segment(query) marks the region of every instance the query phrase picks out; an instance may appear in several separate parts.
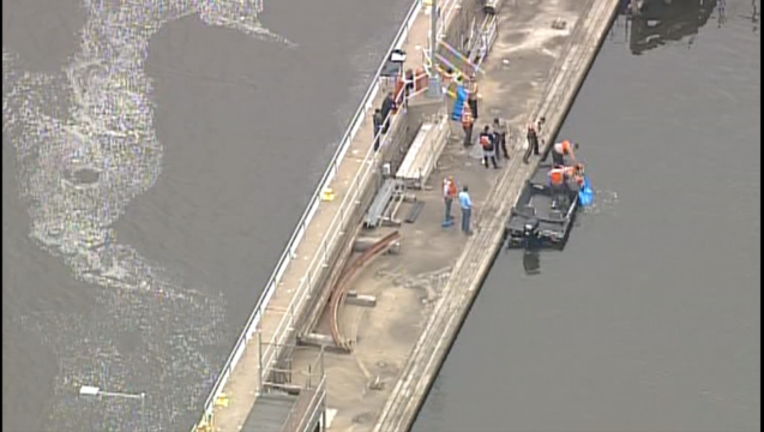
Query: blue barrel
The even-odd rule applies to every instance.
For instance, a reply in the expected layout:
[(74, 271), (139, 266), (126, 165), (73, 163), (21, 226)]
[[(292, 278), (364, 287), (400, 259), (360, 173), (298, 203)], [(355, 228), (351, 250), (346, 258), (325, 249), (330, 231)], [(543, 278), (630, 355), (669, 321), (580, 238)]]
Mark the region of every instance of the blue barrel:
[(463, 108), (465, 103), (466, 97), (466, 92), (463, 85), (458, 85), (456, 92), (456, 100), (453, 107), (451, 115), (451, 120), (456, 121), (461, 121)]

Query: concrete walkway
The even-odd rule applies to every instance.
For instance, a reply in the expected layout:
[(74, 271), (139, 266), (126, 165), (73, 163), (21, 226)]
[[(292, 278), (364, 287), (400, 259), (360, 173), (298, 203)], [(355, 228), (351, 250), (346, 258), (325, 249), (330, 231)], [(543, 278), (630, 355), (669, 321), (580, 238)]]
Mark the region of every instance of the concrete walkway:
[[(373, 131), (371, 118), (374, 107), (379, 107), (386, 92), (380, 91), (366, 115), (339, 168), (331, 187), (336, 195), (333, 201), (321, 202), (315, 215), (308, 226), (303, 239), (296, 251), (297, 259), (291, 261), (260, 322), (261, 339), (265, 343), (271, 341), (278, 326), (287, 311), (296, 287), (300, 284), (314, 256), (319, 253), (323, 236), (339, 211), (342, 200), (348, 191), (352, 181), (361, 167), (363, 159), (372, 143)], [(223, 390), (229, 401), (228, 406), (216, 406), (214, 410), (214, 423), (216, 431), (231, 432), (240, 430), (253, 406), (259, 384), (259, 356), (256, 338), (252, 338)], [(421, 11), (409, 31), (408, 37), (402, 49), (408, 54), (403, 69), (411, 68), (415, 70), (421, 67), (422, 56), (419, 47), (426, 46), (430, 17)]]
[[(511, 161), (500, 160), (500, 169), (485, 168), (477, 157), (480, 149), (465, 150), (462, 144), (463, 135), (458, 124), (452, 124), (453, 135), (438, 163), (439, 167), (430, 178), (429, 190), (416, 191), (417, 199), (426, 203), (416, 223), (399, 226), (402, 237), (400, 254), (382, 256), (364, 269), (350, 289), (377, 297), (375, 308), (345, 305), (341, 313), (342, 326), (355, 341), (353, 354), (325, 354), (329, 408), (337, 410), (330, 431), (407, 430), (436, 373), (480, 282), (476, 275), (480, 266), (476, 261), (484, 261), (492, 256), (488, 243), (502, 232), (495, 220), (502, 220), (500, 208), (512, 206), (512, 195), (539, 160), (535, 156), (529, 166), (521, 163), (524, 139), (524, 126), (533, 113), (544, 112), (551, 123), (563, 120), (559, 109), (549, 107), (547, 100), (560, 78), (559, 64), (566, 64), (564, 56), (572, 55), (582, 61), (593, 56), (591, 40), (571, 54), (575, 27), (589, 12), (607, 16), (607, 10), (616, 0), (568, 0), (538, 1), (506, 2), (499, 16), (498, 38), (487, 58), (479, 84), (481, 96), (475, 134), (495, 117), (506, 119), (513, 133), (509, 140)], [(444, 212), (439, 181), (452, 174), (459, 186), (468, 185), (474, 204), (474, 235), (470, 239), (459, 231), (460, 216), (457, 202), (453, 206), (454, 226), (441, 228)], [(556, 19), (566, 23), (562, 29), (551, 28)], [(381, 227), (373, 236), (382, 237), (390, 231)], [(584, 68), (576, 64), (571, 72), (580, 76)], [(409, 207), (402, 207), (399, 214), (406, 214)], [(592, 34), (602, 29), (597, 27), (591, 30)], [(561, 105), (570, 101), (558, 100)]]

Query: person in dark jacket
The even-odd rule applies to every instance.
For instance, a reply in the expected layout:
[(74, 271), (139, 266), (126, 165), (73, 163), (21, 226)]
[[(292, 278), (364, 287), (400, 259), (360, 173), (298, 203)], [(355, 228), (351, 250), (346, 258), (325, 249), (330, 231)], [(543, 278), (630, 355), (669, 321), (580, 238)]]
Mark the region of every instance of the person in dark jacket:
[(494, 118), (493, 125), (493, 131), (494, 131), (496, 147), (498, 147), (496, 151), (497, 157), (501, 158), (501, 153), (503, 153), (505, 159), (509, 160), (510, 158), (507, 150), (506, 143), (507, 128), (506, 123), (502, 121), (498, 118)]
[(382, 118), (381, 109), (377, 108), (373, 115), (373, 143), (374, 151), (377, 151), (379, 148), (380, 137), (382, 126), (383, 116)]
[(403, 89), (404, 93), (403, 100), (403, 106), (408, 108), (408, 101), (411, 96), (414, 92), (415, 88), (415, 75), (413, 69), (407, 69), (404, 75), (404, 79), (403, 80), (404, 84)]
[(390, 123), (390, 116), (392, 112), (396, 107), (395, 101), (393, 97), (393, 94), (390, 90), (387, 94), (381, 105), (381, 113), (383, 121), (382, 132), (383, 134), (387, 133)]
[(483, 152), (483, 162), (486, 168), (489, 168), (489, 159), (496, 170), (498, 166), (495, 154), (495, 149), (496, 147), (494, 134), (491, 131), (489, 125), (486, 125), (484, 129), (479, 136), (479, 141), (481, 145)]
[(470, 107), (471, 112), (474, 120), (478, 120), (478, 86), (476, 76), (473, 74), (467, 82), (466, 88), (468, 95), (468, 99), (467, 101)]

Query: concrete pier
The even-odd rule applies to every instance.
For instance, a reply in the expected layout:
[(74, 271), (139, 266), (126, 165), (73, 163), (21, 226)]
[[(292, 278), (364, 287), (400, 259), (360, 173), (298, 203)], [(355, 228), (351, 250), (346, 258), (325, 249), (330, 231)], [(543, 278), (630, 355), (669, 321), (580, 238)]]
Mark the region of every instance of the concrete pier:
[[(504, 17), (499, 26), (500, 42), (493, 48), (486, 65), (487, 75), (481, 91), (485, 92), (484, 111), (499, 116), (515, 116), (511, 124), (515, 130), (522, 130), (522, 121), (545, 115), (548, 124), (540, 135), (548, 150), (590, 67), (616, 13), (618, 0), (594, 0), (583, 2), (569, 0), (549, 3), (536, 2), (537, 15), (523, 17), (533, 6), (526, 4), (517, 8), (508, 7), (503, 10)], [(396, 383), (373, 428), (375, 432), (408, 430), (413, 422), (459, 330), (501, 244), (504, 224), (526, 180), (540, 160), (535, 157), (529, 165), (523, 164), (517, 151), (514, 157), (493, 182), (477, 209), (475, 235), (469, 239), (455, 262), (451, 261), (452, 269), (448, 280), (443, 287), (436, 304), (399, 375)], [(556, 16), (567, 24), (563, 28), (573, 31), (558, 40), (556, 60), (544, 80), (538, 81), (532, 77), (545, 76), (543, 64), (551, 59), (540, 52), (513, 59), (512, 33), (522, 33), (518, 27), (526, 26), (532, 34), (524, 40), (529, 44), (542, 42), (543, 50), (552, 40), (543, 41), (543, 36)], [(522, 110), (522, 87), (530, 83), (545, 89), (540, 92), (531, 90), (526, 99), (526, 106), (536, 108)], [(524, 63), (537, 64), (537, 69)], [(508, 60), (508, 67), (504, 68), (504, 60)]]
[[(486, 169), (475, 156), (475, 149), (465, 150), (460, 125), (453, 123), (451, 137), (425, 189), (416, 191), (416, 201), (426, 203), (417, 221), (394, 228), (381, 227), (362, 235), (381, 238), (393, 229), (401, 230), (402, 238), (398, 253), (381, 256), (360, 272), (350, 289), (357, 295), (376, 299), (372, 306), (344, 305), (339, 317), (353, 342), (351, 354), (325, 352), (323, 358), (327, 392), (327, 407), (332, 413), (328, 430), (400, 431), (409, 429), (501, 243), (504, 222), (526, 179), (540, 159), (534, 156), (528, 165), (522, 163), (525, 122), (542, 114), (548, 121), (540, 137), (548, 144), (561, 124), (615, 14), (618, 0), (557, 1), (505, 2), (498, 15), (498, 37), (478, 76), (481, 99), (474, 135), (495, 117), (503, 118), (512, 130), (508, 140), (512, 160), (500, 160), (500, 169)], [(242, 349), (217, 394), (223, 393), (228, 404), (209, 404), (208, 420), (218, 431), (237, 431), (242, 427), (259, 393), (262, 377), (286, 356), (296, 370), (310, 363), (316, 354), (304, 351), (286, 352), (277, 347), (293, 342), (300, 334), (329, 334), (328, 320), (323, 311), (332, 283), (353, 251), (354, 238), (361, 232), (361, 218), (379, 186), (379, 168), (383, 162), (399, 160), (422, 122), (415, 97), (406, 111), (400, 110), (385, 140), (384, 150), (375, 156), (369, 152), (372, 140), (371, 116), (385, 92), (380, 92), (369, 104), (330, 183), (335, 199), (315, 205), (313, 218), (302, 229), (300, 244), (290, 251), (291, 258), (246, 335), (246, 349)], [(452, 209), (457, 224), (448, 228), (441, 228), (444, 211), (439, 182), (446, 175), (453, 175), (459, 187), (468, 185), (474, 202), (472, 237), (459, 232), (458, 204)], [(484, 19), (479, 2), (453, 0), (440, 9), (446, 22), (440, 35), (456, 47), (462, 34), (470, 32), (472, 18)], [(417, 9), (409, 24), (407, 39), (400, 45), (408, 54), (404, 68), (420, 69), (422, 61), (421, 50), (428, 43), (429, 17)], [(265, 352), (257, 345), (255, 335), (268, 344)], [(414, 203), (403, 203), (402, 212)]]

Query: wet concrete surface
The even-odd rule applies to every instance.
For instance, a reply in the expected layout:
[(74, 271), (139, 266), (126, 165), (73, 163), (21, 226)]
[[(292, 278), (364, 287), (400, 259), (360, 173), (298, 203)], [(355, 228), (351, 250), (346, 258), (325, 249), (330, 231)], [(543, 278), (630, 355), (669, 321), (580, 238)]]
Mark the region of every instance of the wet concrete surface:
[[(580, 155), (597, 193), (594, 206), (579, 216), (565, 251), (540, 253), (540, 275), (524, 275), (521, 250), (503, 253), (498, 257), (412, 429), (418, 431), (751, 431), (760, 429), (760, 220), (759, 213), (760, 193), (760, 34), (750, 1), (713, 3), (703, 27), (687, 30), (687, 22), (663, 21), (663, 33), (654, 30), (649, 48), (629, 43), (623, 17), (614, 25), (559, 135), (581, 142)], [(703, 12), (686, 4), (679, 17), (696, 17)], [(666, 36), (665, 30), (685, 27), (684, 34)], [(644, 44), (651, 33), (642, 27)]]

